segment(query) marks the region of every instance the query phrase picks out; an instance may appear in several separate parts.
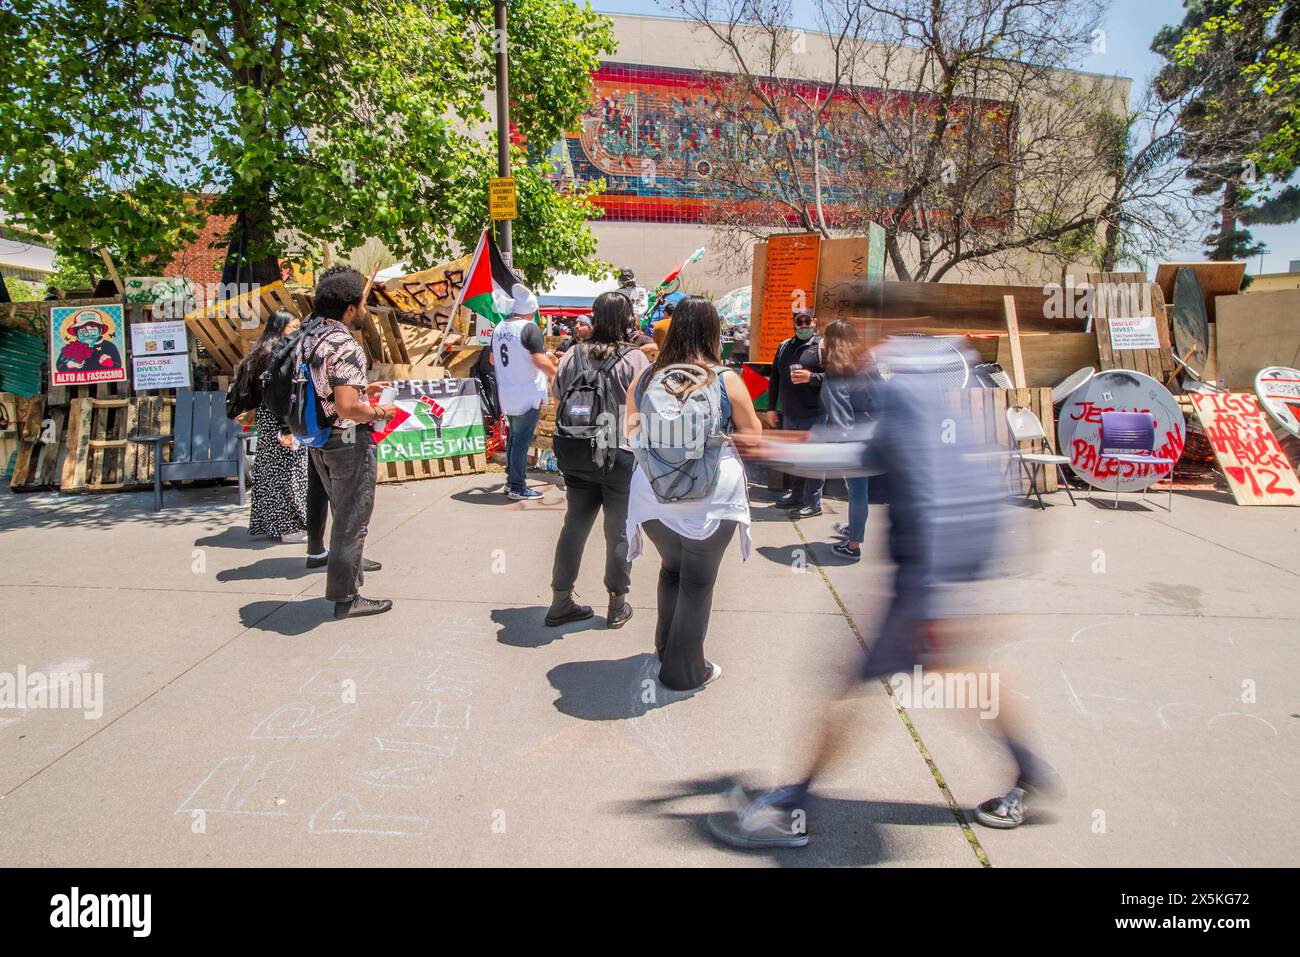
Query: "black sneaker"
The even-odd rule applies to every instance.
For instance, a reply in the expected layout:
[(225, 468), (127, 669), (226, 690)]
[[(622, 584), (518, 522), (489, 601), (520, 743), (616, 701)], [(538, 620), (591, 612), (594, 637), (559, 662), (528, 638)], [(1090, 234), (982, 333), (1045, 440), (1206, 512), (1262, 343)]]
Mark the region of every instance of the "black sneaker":
[(814, 507), (805, 505), (799, 508), (793, 509), (788, 513), (788, 517), (793, 520), (804, 519), (819, 516), (824, 512), (820, 506)]
[(334, 617), (338, 619), (375, 615), (385, 613), (393, 607), (393, 601), (384, 599), (376, 600), (359, 596), (348, 602), (335, 602)]
[(774, 507), (787, 509), (797, 505), (797, 500), (793, 493), (787, 492), (776, 499), (773, 503)]

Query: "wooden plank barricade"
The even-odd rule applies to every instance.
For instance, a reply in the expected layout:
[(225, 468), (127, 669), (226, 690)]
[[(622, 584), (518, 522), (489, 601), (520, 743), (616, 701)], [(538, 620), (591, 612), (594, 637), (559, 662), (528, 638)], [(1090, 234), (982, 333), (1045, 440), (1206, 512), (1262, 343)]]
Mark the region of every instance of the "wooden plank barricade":
[[(1054, 414), (1050, 388), (1001, 389), (991, 387), (949, 391), (944, 398), (948, 408), (967, 418), (976, 431), (976, 438), (1007, 452), (1008, 491), (1021, 496), (1029, 491), (1029, 481), (1011, 455), (1011, 440), (1006, 418), (1007, 409), (1016, 406), (1027, 407), (1038, 417), (1048, 438), (1048, 444), (1052, 452), (1056, 452), (1057, 443)], [(1054, 492), (1060, 486), (1055, 468), (1045, 468), (1041, 479), (1043, 492)], [(1029, 452), (1034, 443), (1021, 443), (1022, 451)]]

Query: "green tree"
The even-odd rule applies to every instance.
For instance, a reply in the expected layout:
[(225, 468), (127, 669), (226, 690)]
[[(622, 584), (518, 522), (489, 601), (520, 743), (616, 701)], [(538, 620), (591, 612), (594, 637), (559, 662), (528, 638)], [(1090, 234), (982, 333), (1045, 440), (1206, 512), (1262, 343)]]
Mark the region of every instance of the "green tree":
[[(486, 217), (470, 223), (462, 210), (466, 197), (483, 193), (494, 170), (487, 103), (495, 82), (492, 0), (0, 0), (0, 31), (7, 37), (0, 78), (0, 177), (11, 185), (0, 201), (35, 228), (55, 236), (59, 253), (108, 246), (122, 271), (149, 274), (196, 234), (207, 212), (243, 215), (257, 278), (274, 278), (276, 256), (311, 252), (327, 241), (344, 250), (373, 237), (418, 267), (448, 256), (454, 242), (471, 247)], [(513, 127), (525, 140), (554, 141), (588, 104), (591, 70), (614, 46), (609, 20), (567, 0), (511, 0), (509, 25)], [(534, 262), (589, 275), (599, 268), (585, 222), (590, 206), (583, 196), (533, 190), (530, 173), (518, 170), (521, 180), (517, 257), (535, 282)], [(209, 210), (197, 197), (217, 194)]]
[(1156, 88), (1167, 102), (1182, 102), (1180, 122), (1184, 135), (1180, 154), (1188, 163), (1187, 176), (1195, 182), (1198, 195), (1218, 197), (1216, 222), (1203, 241), (1212, 260), (1246, 259), (1262, 251), (1247, 226), (1293, 222), (1300, 206), (1300, 189), (1285, 184), (1295, 172), (1300, 159), (1297, 95), (1300, 91), (1297, 44), (1300, 39), (1300, 5), (1288, 0), (1184, 0), (1185, 16), (1179, 25), (1165, 27), (1156, 37), (1151, 48), (1168, 61), (1156, 79)]
[(4, 283), (13, 302), (28, 302), (43, 299), (43, 293), (34, 285), (16, 277), (4, 277)]

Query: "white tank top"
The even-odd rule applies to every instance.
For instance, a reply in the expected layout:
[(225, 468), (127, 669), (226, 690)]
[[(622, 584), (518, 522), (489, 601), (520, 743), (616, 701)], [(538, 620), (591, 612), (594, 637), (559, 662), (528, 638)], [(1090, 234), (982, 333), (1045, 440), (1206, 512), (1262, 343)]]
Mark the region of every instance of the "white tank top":
[(547, 377), (533, 362), (531, 354), (523, 345), (521, 340), (524, 328), (533, 324), (532, 319), (518, 318), (501, 321), (494, 329), (492, 339), (492, 351), (499, 398), (505, 415), (519, 415), (542, 406), (547, 398)]

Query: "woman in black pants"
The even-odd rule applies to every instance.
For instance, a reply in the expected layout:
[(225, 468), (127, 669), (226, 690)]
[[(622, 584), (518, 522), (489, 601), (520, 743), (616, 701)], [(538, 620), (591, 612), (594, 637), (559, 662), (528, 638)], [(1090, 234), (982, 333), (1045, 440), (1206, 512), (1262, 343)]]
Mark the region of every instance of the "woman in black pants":
[[(659, 575), (656, 651), (660, 661), (659, 681), (669, 689), (683, 691), (698, 689), (721, 676), (721, 667), (705, 659), (703, 649), (711, 612), (713, 590), (727, 545), (739, 532), (743, 558), (748, 556), (750, 520), (744, 466), (735, 448), (728, 446), (718, 460), (718, 479), (711, 494), (703, 499), (670, 503), (659, 502), (640, 468), (635, 469), (631, 486), (628, 513), (629, 559), (640, 554), (642, 531), (653, 541), (663, 561)], [(654, 373), (673, 365), (693, 365), (721, 377), (721, 419), (737, 442), (761, 436), (761, 425), (741, 376), (721, 365), (721, 322), (711, 301), (691, 296), (679, 303), (657, 360), (629, 389), (627, 429), (636, 432), (639, 400)]]
[[(561, 359), (553, 385), (554, 394), (563, 407), (567, 393), (584, 372), (593, 371), (604, 386), (617, 420), (607, 423), (598, 439), (565, 437), (557, 433), (552, 441), (559, 468), (565, 479), (567, 506), (564, 524), (555, 551), (552, 582), (553, 601), (544, 621), (549, 627), (593, 617), (593, 608), (575, 602), (573, 592), (586, 542), (598, 512), (602, 511), (606, 553), (604, 583), (609, 599), (605, 626), (618, 629), (633, 615), (626, 597), (631, 584), (626, 529), (629, 490), (634, 461), (622, 423), (628, 386), (649, 363), (644, 353), (625, 341), (632, 315), (629, 299), (612, 291), (597, 297), (593, 307), (593, 327), (589, 338), (575, 344)], [(613, 468), (604, 469), (595, 462), (597, 453), (607, 451), (613, 455)], [(569, 396), (570, 408), (590, 402), (589, 391)], [(595, 442), (607, 443), (618, 448), (596, 448)]]

